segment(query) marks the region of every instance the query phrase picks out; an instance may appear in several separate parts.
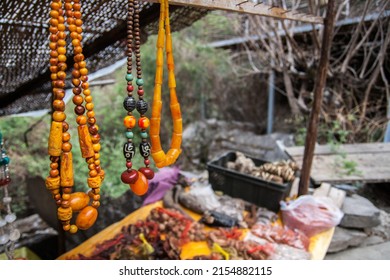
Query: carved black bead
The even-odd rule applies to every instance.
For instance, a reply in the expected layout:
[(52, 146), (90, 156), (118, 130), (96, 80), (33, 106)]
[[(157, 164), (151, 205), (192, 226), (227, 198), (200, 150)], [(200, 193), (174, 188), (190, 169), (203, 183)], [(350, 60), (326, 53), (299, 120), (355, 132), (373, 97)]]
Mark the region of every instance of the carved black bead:
[(132, 142), (128, 142), (124, 144), (123, 148), (123, 152), (124, 156), (127, 160), (131, 160), (134, 156), (136, 151), (136, 147), (135, 146)]
[(124, 108), (129, 112), (132, 112), (136, 107), (136, 100), (131, 96), (127, 96), (124, 101), (123, 104)]
[(148, 103), (142, 99), (138, 100), (136, 105), (137, 111), (141, 114), (145, 114), (147, 112), (148, 108)]
[(145, 158), (150, 156), (151, 151), (151, 147), (149, 143), (147, 142), (141, 142), (139, 146), (140, 150), (140, 154)]

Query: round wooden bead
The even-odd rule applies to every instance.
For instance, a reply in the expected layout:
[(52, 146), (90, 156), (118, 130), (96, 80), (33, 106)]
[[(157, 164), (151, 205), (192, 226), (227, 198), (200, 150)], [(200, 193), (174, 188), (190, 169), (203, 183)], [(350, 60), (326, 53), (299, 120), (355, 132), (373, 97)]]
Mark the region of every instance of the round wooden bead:
[(83, 115), (81, 115), (76, 118), (76, 122), (80, 125), (85, 125), (87, 122), (87, 117)]
[(54, 110), (59, 111), (64, 111), (65, 109), (65, 102), (62, 100), (54, 100), (53, 102), (53, 106)]
[(62, 148), (63, 152), (70, 152), (72, 148), (72, 144), (70, 142), (66, 142), (62, 144)]
[(53, 120), (57, 122), (61, 122), (65, 120), (66, 118), (66, 116), (64, 112), (60, 111), (55, 111), (53, 114)]
[(59, 174), (59, 170), (57, 169), (54, 169), (50, 170), (50, 176), (53, 178), (58, 176)]
[(65, 231), (69, 231), (71, 226), (69, 225), (71, 224), (67, 224), (63, 225), (63, 230)]
[(91, 205), (93, 206), (91, 207), (98, 208), (100, 206), (100, 202), (98, 201), (92, 201)]
[(84, 99), (83, 98), (81, 95), (74, 95), (72, 99), (73, 103), (76, 105), (82, 105)]
[(71, 225), (69, 229), (69, 232), (73, 234), (77, 232), (78, 230), (77, 226), (75, 225)]

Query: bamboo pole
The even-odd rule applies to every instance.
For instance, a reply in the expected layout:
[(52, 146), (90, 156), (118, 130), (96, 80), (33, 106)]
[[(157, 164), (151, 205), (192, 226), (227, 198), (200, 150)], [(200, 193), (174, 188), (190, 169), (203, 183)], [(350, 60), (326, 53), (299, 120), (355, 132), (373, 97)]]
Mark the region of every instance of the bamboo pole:
[(321, 54), (319, 66), (317, 74), (315, 87), (314, 90), (314, 99), (307, 130), (303, 160), (303, 164), (302, 164), (298, 195), (303, 195), (308, 193), (310, 178), (311, 168), (314, 155), (315, 144), (317, 139), (317, 130), (318, 122), (323, 96), (324, 86), (325, 88), (329, 61), (330, 51), (332, 42), (336, 11), (335, 0), (328, 0), (327, 13), (324, 23), (324, 31), (322, 41)]

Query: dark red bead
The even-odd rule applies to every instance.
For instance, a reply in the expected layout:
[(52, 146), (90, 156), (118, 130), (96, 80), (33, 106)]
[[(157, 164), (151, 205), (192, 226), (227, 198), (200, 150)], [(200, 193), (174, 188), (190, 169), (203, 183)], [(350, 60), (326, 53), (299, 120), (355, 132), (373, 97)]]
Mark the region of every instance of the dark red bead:
[(154, 175), (154, 171), (148, 167), (141, 167), (143, 168), (139, 168), (139, 171), (144, 174), (147, 179), (149, 180), (153, 179)]
[(85, 108), (84, 107), (79, 105), (80, 106), (76, 106), (74, 110), (74, 112), (78, 115), (83, 115), (85, 111)]
[(127, 87), (127, 91), (132, 92), (134, 89), (133, 85), (128, 85)]
[(94, 125), (92, 126), (90, 126), (89, 129), (90, 134), (95, 135), (98, 133), (98, 130), (96, 126)]
[(133, 169), (129, 170), (127, 170), (122, 173), (121, 175), (121, 179), (123, 183), (128, 184), (133, 184), (137, 181), (139, 176), (137, 171)]
[(127, 163), (126, 161), (126, 167), (129, 169), (133, 168), (132, 167), (132, 162), (128, 161)]
[(144, 164), (148, 166), (149, 164), (150, 166), (150, 160), (149, 159), (145, 159), (144, 162)]
[(137, 94), (141, 96), (144, 95), (144, 90), (139, 90), (138, 89)]
[(75, 95), (77, 95), (81, 94), (82, 90), (81, 92), (81, 88), (73, 88), (72, 90)]

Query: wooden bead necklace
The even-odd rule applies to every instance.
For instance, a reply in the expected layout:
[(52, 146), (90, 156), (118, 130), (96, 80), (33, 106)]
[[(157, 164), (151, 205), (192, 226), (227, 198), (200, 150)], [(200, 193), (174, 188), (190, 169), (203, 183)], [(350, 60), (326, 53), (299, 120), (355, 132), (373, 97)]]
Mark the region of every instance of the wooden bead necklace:
[[(97, 209), (100, 205), (100, 187), (104, 177), (104, 172), (100, 165), (100, 138), (93, 108), (92, 98), (88, 82), (88, 72), (82, 51), (82, 17), (80, 0), (65, 0), (64, 7), (61, 0), (52, 0), (50, 15), (50, 67), (52, 83), (53, 103), (52, 123), (49, 136), (48, 151), (51, 162), (49, 175), (46, 180), (46, 186), (53, 196), (58, 207), (58, 218), (61, 222), (64, 231), (75, 233), (80, 229), (85, 230), (91, 227), (96, 221), (98, 214)], [(76, 121), (78, 125), (78, 135), (82, 157), (86, 160), (89, 170), (88, 185), (91, 189), (87, 194), (83, 192), (72, 193), (74, 182), (72, 156), (70, 139), (69, 126), (66, 120), (64, 96), (67, 64), (66, 63), (66, 39), (64, 9), (68, 29), (72, 43), (74, 55), (74, 68), (72, 72), (73, 95), (74, 110), (77, 116)], [(79, 213), (74, 224), (71, 224), (74, 211)]]
[[(127, 112), (127, 115), (124, 119), (124, 125), (126, 129), (126, 134), (127, 141), (123, 147), (123, 153), (126, 160), (126, 169), (121, 175), (122, 182), (129, 185), (132, 191), (137, 195), (142, 195), (146, 193), (148, 189), (148, 181), (154, 177), (154, 171), (149, 167), (150, 163), (149, 157), (151, 151), (151, 147), (147, 139), (148, 137), (147, 129), (150, 125), (150, 121), (145, 115), (148, 109), (148, 104), (144, 99), (144, 88), (143, 90), (144, 81), (142, 78), (140, 44), (140, 29), (139, 16), (140, 6), (138, 0), (128, 0), (128, 7), (127, 30), (127, 72), (126, 76), (127, 86), (127, 96), (124, 101), (123, 105)], [(135, 154), (136, 148), (133, 140), (134, 136), (133, 129), (136, 125), (137, 121), (133, 114), (134, 108), (138, 111), (140, 115), (138, 122), (138, 126), (140, 130), (141, 142), (139, 146), (141, 156), (144, 158), (145, 167), (142, 167), (137, 170), (133, 169), (132, 160)], [(134, 47), (136, 66), (136, 80), (138, 100), (133, 97), (134, 86), (132, 85), (134, 78), (132, 73), (133, 59), (133, 49)]]
[(6, 153), (3, 136), (0, 130), (0, 187), (4, 192), (2, 199), (3, 210), (5, 210), (6, 214), (3, 219), (0, 210), (0, 246), (4, 246), (4, 250), (8, 259), (14, 259), (14, 254), (15, 242), (19, 239), (21, 235), (19, 230), (15, 227), (16, 215), (12, 212), (11, 207), (12, 198), (9, 195), (8, 187), (11, 181), (9, 170), (9, 166), (10, 160)]
[[(176, 84), (174, 70), (174, 62), (172, 50), (172, 42), (169, 17), (169, 7), (168, 0), (161, 0), (159, 26), (157, 42), (156, 72), (154, 94), (152, 110), (150, 133), (152, 148), (151, 154), (157, 167), (159, 168), (173, 164), (177, 159), (181, 152), (182, 132), (182, 120), (179, 101), (178, 101), (176, 91)], [(170, 95), (170, 107), (173, 124), (172, 138), (169, 150), (166, 155), (162, 148), (160, 138), (160, 127), (162, 103), (161, 92), (162, 92), (163, 72), (163, 61), (164, 39), (166, 39), (165, 45), (168, 71), (168, 84)]]

